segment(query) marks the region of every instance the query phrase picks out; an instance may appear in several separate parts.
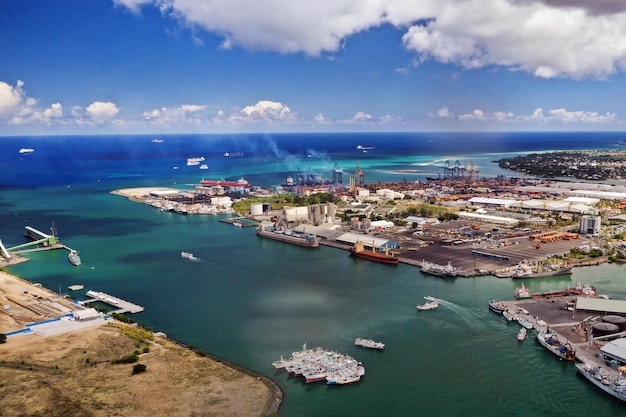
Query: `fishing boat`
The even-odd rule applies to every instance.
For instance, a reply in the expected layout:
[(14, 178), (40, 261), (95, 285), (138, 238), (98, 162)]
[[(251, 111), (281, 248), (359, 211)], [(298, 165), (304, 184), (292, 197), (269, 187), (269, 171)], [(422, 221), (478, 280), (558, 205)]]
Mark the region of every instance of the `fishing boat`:
[(256, 233), (258, 236), (296, 245), (306, 247), (319, 247), (319, 239), (313, 234), (300, 232), (294, 231), (296, 230), (286, 228), (282, 222), (273, 223), (271, 222), (262, 222), (257, 226)]
[(82, 262), (80, 257), (77, 251), (72, 249), (70, 252), (69, 251), (68, 258), (71, 264), (75, 266), (80, 266)]
[(512, 321), (516, 318), (514, 313), (509, 309), (505, 309), (502, 314), (504, 314), (503, 315), (507, 321)]
[(381, 342), (377, 342), (371, 339), (357, 338), (355, 340), (355, 345), (367, 348), (374, 349), (383, 350), (385, 346), (385, 344)]
[(488, 306), (490, 310), (498, 314), (502, 314), (506, 308), (506, 305), (501, 301), (492, 300), (494, 301), (490, 302)]
[(416, 307), (418, 311), (436, 309), (439, 305), (437, 300), (432, 297), (428, 296), (423, 297), (429, 302), (423, 303), (425, 304), (417, 305)]
[(399, 264), (399, 252), (392, 251), (385, 247), (384, 251), (378, 251), (373, 241), (371, 250), (365, 249), (364, 243), (360, 241), (356, 241), (354, 247), (350, 249), (350, 251), (352, 256), (387, 264)]
[(527, 329), (524, 327), (522, 327), (518, 333), (517, 338), (517, 340), (521, 342), (522, 341), (526, 338), (527, 333)]
[(428, 262), (423, 259), (421, 266), (421, 272), (431, 275), (445, 277), (453, 277), (457, 276), (458, 272), (457, 268), (453, 266), (449, 261), (447, 265), (440, 265)]
[(589, 381), (605, 392), (621, 401), (626, 401), (626, 380), (620, 375), (612, 375), (600, 366), (594, 366), (584, 363), (577, 363), (576, 366), (578, 373), (584, 377)]
[(527, 319), (523, 317), (519, 316), (517, 319), (518, 323), (524, 328), (529, 330), (533, 328), (533, 324)]
[(543, 346), (555, 355), (562, 359), (570, 361), (574, 360), (575, 356), (575, 351), (571, 345), (568, 342), (564, 343), (561, 342), (556, 334), (550, 329), (540, 331), (537, 335), (537, 341)]

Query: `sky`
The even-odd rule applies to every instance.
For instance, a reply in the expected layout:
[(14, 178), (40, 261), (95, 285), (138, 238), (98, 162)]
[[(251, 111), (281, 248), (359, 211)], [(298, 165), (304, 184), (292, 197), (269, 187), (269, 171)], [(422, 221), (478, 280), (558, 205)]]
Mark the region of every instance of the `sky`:
[(15, 0), (0, 5), (0, 136), (70, 134), (85, 134), (414, 131), (622, 131), (626, 123), (626, 0), (128, 0)]

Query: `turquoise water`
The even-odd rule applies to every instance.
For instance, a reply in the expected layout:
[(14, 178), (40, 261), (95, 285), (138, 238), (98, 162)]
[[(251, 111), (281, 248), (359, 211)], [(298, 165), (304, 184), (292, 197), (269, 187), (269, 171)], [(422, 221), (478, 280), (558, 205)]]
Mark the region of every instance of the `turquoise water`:
[[(516, 339), (518, 327), (489, 312), (486, 304), (493, 298), (511, 299), (517, 282), (489, 277), (446, 279), (420, 275), (417, 268), (404, 265), (393, 267), (351, 258), (345, 251), (324, 247), (313, 250), (257, 238), (253, 229), (233, 227), (219, 221), (219, 216), (182, 216), (164, 212), (108, 194), (106, 189), (71, 187), (39, 188), (37, 198), (51, 203), (38, 213), (32, 200), (19, 205), (13, 221), (19, 225), (23, 217), (38, 218), (54, 217), (62, 242), (79, 250), (85, 266), (71, 267), (63, 250), (32, 254), (32, 261), (12, 268), (13, 272), (55, 289), (82, 282), (89, 289), (107, 292), (147, 307), (135, 318), (168, 335), (274, 379), (286, 393), (280, 416), (365, 415), (369, 416), (444, 415), (482, 416), (487, 414), (541, 416), (552, 410), (575, 415), (624, 415), (623, 407), (577, 376), (572, 364), (560, 362), (529, 338), (521, 344)], [(322, 383), (308, 384), (273, 369), (271, 362), (300, 348), (303, 343), (348, 353), (364, 363), (367, 374), (360, 383), (349, 386), (328, 386)], [(626, 297), (626, 292), (619, 278), (625, 276), (623, 266), (605, 265), (575, 270), (571, 280), (561, 278), (532, 281), (533, 292), (573, 285), (576, 281), (589, 282), (616, 298)], [(417, 313), (415, 306), (427, 294), (446, 300), (438, 310)], [(355, 337), (366, 337), (386, 342), (384, 353), (353, 346)], [(1, 204), (9, 204), (24, 191), (2, 193)], [(193, 252), (201, 261), (192, 263), (179, 257), (182, 250)], [(46, 220), (29, 223), (45, 230)]]
[[(31, 261), (11, 268), (12, 272), (56, 290), (83, 283), (86, 290), (104, 291), (147, 308), (133, 317), (172, 337), (276, 380), (285, 393), (280, 417), (351, 416), (543, 416), (555, 413), (580, 416), (626, 416), (626, 408), (578, 376), (572, 364), (561, 362), (530, 338), (519, 344), (516, 337), (519, 327), (488, 311), (487, 303), (493, 299), (512, 299), (517, 281), (489, 277), (445, 279), (421, 275), (416, 267), (381, 265), (350, 257), (347, 252), (326, 247), (307, 249), (255, 237), (253, 228), (238, 228), (218, 221), (220, 216), (183, 216), (167, 213), (109, 194), (112, 189), (137, 186), (197, 183), (197, 171), (168, 172), (174, 161), (188, 156), (182, 152), (143, 164), (139, 160), (110, 156), (103, 162), (94, 157), (85, 167), (77, 163), (72, 177), (66, 172), (46, 186), (23, 170), (17, 184), (6, 184), (0, 193), (0, 236), (7, 247), (23, 243), (24, 226), (29, 225), (45, 231), (54, 221), (63, 243), (80, 251), (83, 267), (71, 267), (63, 250), (30, 254)], [(350, 354), (365, 364), (367, 374), (357, 385), (328, 386), (321, 382), (310, 384), (273, 370), (272, 362), (301, 348), (303, 343)], [(576, 269), (572, 277), (534, 280), (530, 291), (547, 291), (586, 281), (617, 300), (626, 297), (624, 265), (603, 265)], [(397, 148), (393, 153), (363, 154), (360, 161), (368, 179), (398, 180), (398, 171), (455, 155), (450, 145), (442, 151), (414, 155)], [(297, 162), (276, 162), (271, 166), (250, 160), (237, 166), (224, 166), (221, 172), (276, 184)], [(355, 337), (373, 338), (387, 344), (384, 353), (354, 346)], [(415, 307), (427, 294), (445, 300), (437, 310), (417, 313)], [(489, 163), (494, 154), (474, 154), (486, 172), (500, 172)], [(325, 151), (329, 161), (355, 162), (346, 152)], [(193, 262), (180, 258), (180, 251), (192, 251), (201, 261)], [(503, 147), (493, 151), (503, 155), (520, 150)], [(33, 157), (45, 150), (39, 144)], [(79, 299), (85, 292), (72, 293)], [(232, 145), (224, 151), (238, 151)], [(48, 167), (51, 176), (58, 172)]]

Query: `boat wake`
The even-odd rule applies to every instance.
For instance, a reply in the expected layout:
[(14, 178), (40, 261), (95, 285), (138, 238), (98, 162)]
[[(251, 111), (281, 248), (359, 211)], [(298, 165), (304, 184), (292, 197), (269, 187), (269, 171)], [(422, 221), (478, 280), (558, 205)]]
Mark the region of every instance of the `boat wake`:
[(485, 331), (490, 329), (483, 317), (480, 311), (474, 308), (461, 306), (453, 302), (433, 297), (428, 297), (428, 298), (438, 302), (440, 307), (451, 311), (471, 328), (479, 329)]

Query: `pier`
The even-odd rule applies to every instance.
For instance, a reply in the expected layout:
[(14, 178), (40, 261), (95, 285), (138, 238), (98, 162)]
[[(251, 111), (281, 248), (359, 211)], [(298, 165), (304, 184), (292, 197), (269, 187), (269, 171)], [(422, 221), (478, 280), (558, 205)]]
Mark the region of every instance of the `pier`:
[(118, 308), (110, 313), (122, 314), (127, 313), (138, 313), (144, 311), (144, 307), (137, 305), (127, 301), (102, 292), (92, 291), (94, 290), (88, 290), (86, 294), (91, 299), (83, 301), (80, 301), (79, 304), (84, 305), (88, 304), (92, 302), (101, 302), (112, 306)]

